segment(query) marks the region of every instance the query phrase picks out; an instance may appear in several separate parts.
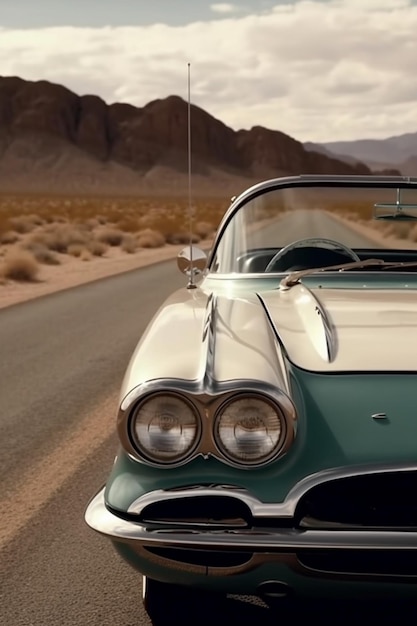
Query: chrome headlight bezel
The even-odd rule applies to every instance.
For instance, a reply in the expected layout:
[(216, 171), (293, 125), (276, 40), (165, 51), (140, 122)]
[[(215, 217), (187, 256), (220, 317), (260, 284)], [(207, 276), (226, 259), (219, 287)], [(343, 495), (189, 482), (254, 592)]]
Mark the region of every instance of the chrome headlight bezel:
[[(128, 424), (128, 437), (131, 445), (136, 454), (148, 464), (157, 466), (170, 467), (179, 465), (183, 463), (191, 457), (195, 451), (200, 441), (202, 428), (200, 416), (196, 407), (185, 395), (172, 391), (167, 390), (146, 395), (136, 404), (129, 417)], [(182, 405), (194, 419), (194, 423), (195, 431), (193, 435), (191, 443), (185, 448), (183, 452), (180, 451), (164, 458), (163, 454), (159, 455), (152, 452), (151, 446), (146, 446), (143, 440), (141, 441), (137, 433), (138, 423), (141, 413), (146, 409), (146, 405), (155, 402), (163, 403), (163, 400), (179, 403), (177, 409)], [(149, 440), (153, 437), (149, 433)], [(158, 439), (162, 442), (160, 434)], [(167, 433), (171, 429), (167, 428)], [(160, 428), (160, 432), (164, 430)]]
[[(296, 436), (297, 424), (297, 413), (293, 402), (285, 391), (256, 381), (241, 381), (231, 388), (230, 383), (218, 383), (208, 392), (200, 382), (192, 381), (162, 380), (154, 380), (132, 390), (122, 401), (118, 416), (118, 433), (121, 444), (131, 458), (136, 461), (151, 467), (166, 469), (182, 466), (198, 458), (214, 459), (239, 470), (251, 470), (269, 465), (281, 457), (289, 450)], [(216, 429), (219, 417), (224, 409), (232, 403), (245, 398), (260, 399), (272, 407), (281, 418), (281, 432), (275, 447), (266, 457), (245, 462), (234, 458), (224, 450), (216, 435)], [(192, 445), (184, 453), (168, 461), (154, 457), (138, 445), (132, 432), (132, 427), (135, 417), (147, 401), (160, 396), (174, 397), (185, 403), (187, 409), (192, 411), (197, 421), (198, 429)]]
[[(219, 406), (214, 417), (213, 428), (213, 437), (219, 451), (229, 464), (239, 467), (260, 467), (270, 463), (279, 456), (287, 437), (287, 421), (280, 406), (268, 396), (258, 393), (249, 392), (247, 393), (241, 393), (231, 396)], [(220, 430), (227, 411), (234, 405), (238, 405), (243, 402), (257, 403), (275, 414), (279, 431), (276, 437), (276, 441), (272, 443), (269, 451), (251, 459), (247, 458), (239, 457), (233, 454), (226, 444)], [(243, 432), (252, 429), (252, 434), (257, 430), (249, 426), (245, 429), (239, 416), (237, 416), (235, 426), (236, 427), (240, 425)], [(260, 430), (268, 431), (262, 419), (258, 424)], [(266, 439), (262, 435), (257, 437), (260, 445), (265, 445)]]

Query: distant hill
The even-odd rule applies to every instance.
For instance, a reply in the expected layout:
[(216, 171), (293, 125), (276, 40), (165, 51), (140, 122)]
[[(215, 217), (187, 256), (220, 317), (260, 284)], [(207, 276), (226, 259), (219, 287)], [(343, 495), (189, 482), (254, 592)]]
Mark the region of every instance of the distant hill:
[[(95, 95), (78, 96), (63, 86), (45, 81), (32, 82), (16, 77), (0, 77), (0, 191), (18, 191), (117, 193), (147, 192), (158, 193), (187, 193), (187, 103), (176, 95), (150, 102), (142, 108), (119, 103), (109, 105)], [(238, 192), (252, 182), (273, 176), (296, 174), (369, 174), (371, 169), (361, 163), (347, 163), (331, 154), (306, 150), (302, 143), (281, 132), (257, 126), (249, 130), (235, 131), (202, 109), (192, 105), (191, 120), (193, 187), (204, 193)]]
[(374, 139), (368, 139), (352, 141), (345, 141), (327, 142), (320, 144), (307, 143), (303, 145), (308, 149), (313, 149), (317, 151), (322, 151), (329, 156), (334, 156), (345, 160), (350, 163), (357, 161), (365, 163), (373, 170), (383, 170), (389, 168), (394, 168), (398, 169), (405, 175), (417, 175), (417, 170), (415, 166), (417, 158), (417, 132), (415, 132), (380, 140)]

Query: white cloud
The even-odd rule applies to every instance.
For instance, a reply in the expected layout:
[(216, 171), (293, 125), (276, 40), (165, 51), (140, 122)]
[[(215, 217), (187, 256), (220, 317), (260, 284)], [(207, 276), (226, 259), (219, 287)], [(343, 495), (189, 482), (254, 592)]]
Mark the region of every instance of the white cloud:
[(416, 116), (417, 87), (414, 78), (417, 53), (417, 7), (409, 0), (302, 0), (295, 3), (279, 4), (267, 13), (234, 17), (224, 12), (225, 18), (178, 27), (157, 24), (147, 27), (81, 28), (67, 27), (32, 30), (0, 30), (0, 64), (2, 75), (16, 75), (33, 80), (46, 79), (61, 83), (80, 94), (96, 93), (109, 102), (123, 101), (142, 106), (151, 100), (173, 94), (187, 97), (187, 61), (192, 63), (192, 101), (234, 128), (247, 128), (259, 124), (285, 132), (302, 141), (318, 141), (370, 137), (384, 137), (417, 130)]
[(237, 6), (233, 4), (227, 3), (214, 3), (216, 4), (211, 4), (210, 7), (211, 11), (216, 12), (214, 13), (228, 14), (236, 12), (240, 10), (240, 7)]

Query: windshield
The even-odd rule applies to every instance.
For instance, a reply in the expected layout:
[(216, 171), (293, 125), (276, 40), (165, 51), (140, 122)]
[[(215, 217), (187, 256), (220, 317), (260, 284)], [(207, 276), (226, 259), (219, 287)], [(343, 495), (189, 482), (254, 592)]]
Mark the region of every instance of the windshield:
[[(317, 267), (329, 266), (372, 258), (386, 259), (385, 250), (413, 250), (417, 261), (417, 183), (408, 184), (403, 178), (391, 184), (374, 182), (355, 186), (352, 182), (311, 185), (285, 186), (279, 184), (256, 188), (260, 195), (250, 194), (247, 200), (237, 200), (231, 208), (219, 230), (219, 236), (211, 264), (211, 271), (219, 273), (237, 273), (292, 272)], [(402, 256), (398, 254), (387, 258), (391, 261), (402, 261)]]

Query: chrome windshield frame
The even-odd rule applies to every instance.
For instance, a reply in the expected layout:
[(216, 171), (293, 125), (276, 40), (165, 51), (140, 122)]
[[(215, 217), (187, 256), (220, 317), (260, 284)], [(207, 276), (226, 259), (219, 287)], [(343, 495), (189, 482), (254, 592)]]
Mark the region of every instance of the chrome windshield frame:
[(417, 192), (417, 177), (402, 176), (360, 175), (356, 176), (348, 175), (300, 175), (270, 179), (252, 186), (238, 196), (234, 197), (219, 226), (208, 258), (206, 276), (214, 275), (218, 272), (213, 271), (213, 266), (219, 246), (225, 235), (231, 221), (240, 210), (250, 202), (263, 195), (277, 190), (302, 187), (309, 188), (325, 187), (332, 188), (337, 187), (341, 188), (364, 189), (379, 188), (384, 189), (394, 188), (409, 189)]

